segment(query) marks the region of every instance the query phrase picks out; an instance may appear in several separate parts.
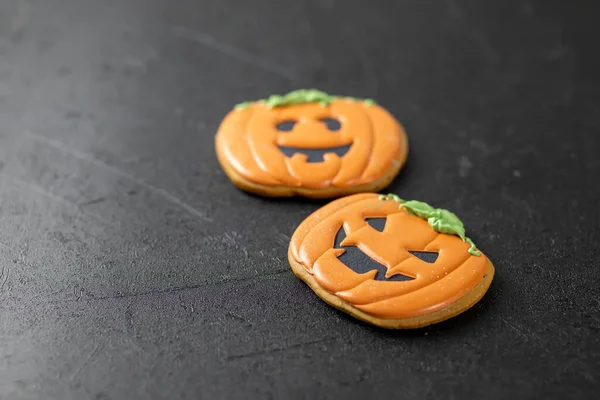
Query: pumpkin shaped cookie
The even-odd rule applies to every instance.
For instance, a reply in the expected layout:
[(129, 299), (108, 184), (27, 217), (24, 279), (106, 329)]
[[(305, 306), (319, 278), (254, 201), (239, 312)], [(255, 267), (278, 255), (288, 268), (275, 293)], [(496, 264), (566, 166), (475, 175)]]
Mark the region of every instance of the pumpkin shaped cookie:
[(298, 195), (316, 198), (334, 197), (357, 192), (377, 191), (387, 186), (397, 174), (406, 160), (408, 149), (407, 138), (401, 125), (385, 110), (373, 101), (328, 95), (322, 91), (301, 89), (282, 96), (274, 95), (265, 100), (239, 104), (224, 119), (216, 135), (216, 150), (219, 162), (227, 175), (239, 188), (265, 196), (289, 196)]
[(490, 286), (494, 273), (494, 267), (488, 258), (480, 252), (465, 234), (464, 226), (457, 216), (447, 210), (437, 209), (419, 201), (405, 201), (394, 195), (381, 196), (373, 193), (364, 193), (337, 199), (318, 210), (303, 221), (292, 236), (288, 254), (289, 261), (295, 274), (312, 288), (327, 303), (361, 320), (386, 328), (417, 328), (448, 319), (468, 309), (480, 300)]

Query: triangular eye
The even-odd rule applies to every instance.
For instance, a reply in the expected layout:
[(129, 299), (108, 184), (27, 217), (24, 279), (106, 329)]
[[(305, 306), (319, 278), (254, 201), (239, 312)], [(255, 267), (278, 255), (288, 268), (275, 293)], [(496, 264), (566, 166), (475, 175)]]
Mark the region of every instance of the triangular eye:
[(366, 218), (365, 220), (371, 227), (380, 232), (383, 232), (385, 225), (386, 221), (386, 217), (381, 217), (379, 218)]
[(334, 243), (334, 248), (339, 248), (343, 247), (341, 245), (342, 242), (346, 237), (347, 236), (343, 226), (341, 226), (338, 231), (335, 238)]
[(429, 263), (435, 263), (440, 253), (436, 252), (425, 252), (413, 251), (409, 251), (409, 253), (423, 261)]
[[(366, 218), (365, 220), (369, 226), (378, 231), (383, 232), (385, 225), (386, 221), (386, 217), (379, 217), (377, 218)], [(347, 237), (347, 235), (342, 225), (339, 229), (334, 240), (334, 248), (342, 248), (341, 242)]]

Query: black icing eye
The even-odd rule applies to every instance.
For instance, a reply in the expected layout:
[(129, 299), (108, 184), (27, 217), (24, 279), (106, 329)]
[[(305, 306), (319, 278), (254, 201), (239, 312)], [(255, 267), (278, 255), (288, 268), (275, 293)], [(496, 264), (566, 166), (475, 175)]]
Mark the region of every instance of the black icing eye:
[(297, 122), (298, 121), (292, 120), (287, 120), (281, 122), (276, 125), (277, 130), (284, 132), (288, 132), (292, 130)]
[(327, 126), (327, 128), (331, 131), (337, 131), (341, 128), (341, 124), (339, 121), (339, 120), (331, 118), (325, 118), (320, 120)]
[(341, 244), (343, 240), (347, 237), (346, 233), (343, 227), (344, 226), (341, 226), (338, 231), (334, 240), (334, 248), (341, 248), (342, 246)]
[[(369, 226), (378, 231), (383, 232), (387, 218), (385, 217), (378, 217), (374, 218), (365, 218), (365, 220)], [(334, 242), (334, 248), (340, 248), (342, 247), (341, 243), (347, 236), (345, 231), (342, 226), (337, 233)]]
[(423, 261), (429, 263), (435, 263), (440, 253), (436, 252), (425, 252), (413, 251), (409, 251), (409, 253)]
[(380, 232), (383, 232), (385, 225), (386, 221), (386, 217), (381, 217), (379, 218), (366, 218), (365, 221), (373, 228)]

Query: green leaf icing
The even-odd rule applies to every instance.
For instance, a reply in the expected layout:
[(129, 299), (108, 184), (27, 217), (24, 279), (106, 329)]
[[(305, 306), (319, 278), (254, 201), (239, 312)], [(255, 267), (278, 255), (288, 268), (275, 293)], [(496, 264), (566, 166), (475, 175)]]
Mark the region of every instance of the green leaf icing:
[[(373, 99), (361, 99), (352, 97), (331, 95), (316, 89), (298, 89), (283, 95), (271, 95), (270, 98), (257, 100), (256, 102), (265, 104), (270, 108), (310, 103), (319, 103), (321, 106), (326, 107), (332, 102), (337, 99), (344, 99), (352, 101), (361, 101), (370, 106), (377, 104)], [(243, 102), (235, 106), (236, 109), (245, 109), (255, 102)]]
[(427, 221), (430, 226), (436, 231), (442, 233), (455, 235), (461, 238), (462, 240), (470, 245), (468, 252), (475, 256), (480, 256), (481, 252), (476, 247), (472, 240), (466, 236), (465, 228), (461, 220), (453, 213), (447, 210), (433, 207), (426, 203), (414, 200), (405, 201), (395, 194), (380, 195), (380, 200), (393, 200), (400, 203), (400, 207), (406, 209), (409, 214), (416, 216)]
[(402, 202), (402, 206), (408, 210), (413, 214), (423, 219), (427, 219), (427, 218), (434, 213), (435, 209), (426, 203), (414, 200)]

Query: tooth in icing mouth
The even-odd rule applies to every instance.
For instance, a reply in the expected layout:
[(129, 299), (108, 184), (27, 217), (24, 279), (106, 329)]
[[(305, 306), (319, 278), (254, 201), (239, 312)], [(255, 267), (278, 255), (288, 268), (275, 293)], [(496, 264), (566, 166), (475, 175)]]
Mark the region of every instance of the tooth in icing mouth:
[(336, 155), (341, 158), (347, 153), (350, 148), (352, 144), (347, 145), (339, 146), (322, 149), (314, 149), (302, 148), (287, 146), (278, 146), (284, 155), (289, 158), (293, 157), (297, 153), (302, 154), (307, 156), (307, 162), (314, 163), (323, 162), (325, 154), (332, 153)]

